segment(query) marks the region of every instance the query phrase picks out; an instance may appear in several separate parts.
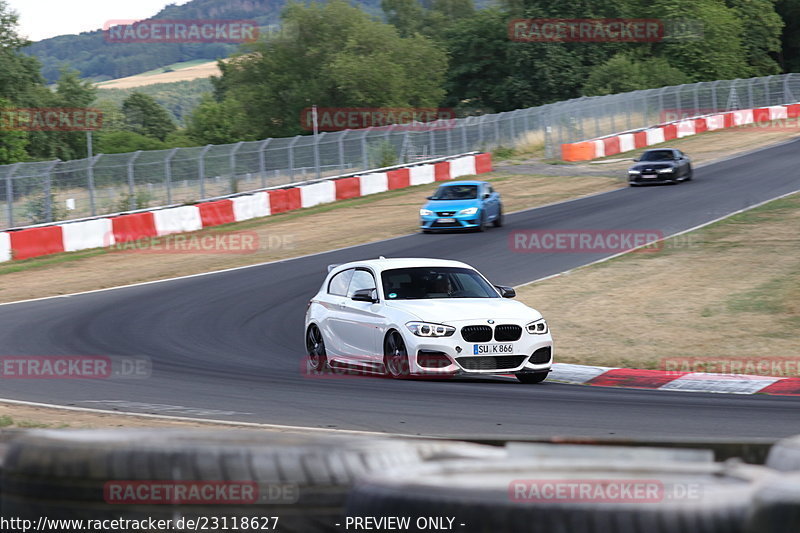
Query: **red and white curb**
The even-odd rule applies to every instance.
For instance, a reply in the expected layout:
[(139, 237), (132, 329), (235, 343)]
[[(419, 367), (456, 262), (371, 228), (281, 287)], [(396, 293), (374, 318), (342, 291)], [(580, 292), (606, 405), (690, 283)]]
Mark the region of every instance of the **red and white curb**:
[(584, 385), (658, 390), (739, 394), (759, 394), (800, 396), (800, 378), (788, 378), (738, 374), (727, 374), (606, 367), (556, 363), (548, 377), (548, 381)]
[(210, 227), (264, 217), (284, 212), (418, 185), (429, 184), (492, 171), (491, 153), (473, 153), (388, 169), (380, 169), (359, 175), (337, 176), (314, 182), (275, 188), (199, 202), (193, 205), (169, 206), (142, 211), (76, 221), (68, 221), (0, 232), (0, 261), (20, 260), (51, 254), (106, 247), (139, 240), (196, 231)]

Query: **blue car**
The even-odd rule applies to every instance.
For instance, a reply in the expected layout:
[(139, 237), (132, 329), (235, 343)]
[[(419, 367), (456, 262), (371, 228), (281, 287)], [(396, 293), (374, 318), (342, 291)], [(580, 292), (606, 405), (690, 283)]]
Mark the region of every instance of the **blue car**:
[(483, 232), (490, 222), (497, 228), (503, 225), (503, 210), (500, 196), (487, 181), (459, 181), (450, 183), (442, 184), (432, 196), (428, 197), (428, 203), (420, 210), (421, 228), (422, 233), (429, 233), (436, 230), (452, 230), (469, 229)]

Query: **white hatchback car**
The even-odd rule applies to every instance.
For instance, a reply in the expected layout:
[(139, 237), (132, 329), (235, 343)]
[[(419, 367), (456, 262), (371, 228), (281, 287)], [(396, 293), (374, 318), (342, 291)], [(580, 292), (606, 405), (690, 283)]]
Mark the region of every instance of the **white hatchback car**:
[(512, 288), (492, 285), (478, 271), (466, 264), (449, 260), (405, 258), (389, 259), (381, 258), (332, 266), (320, 290), (309, 302), (305, 320), (305, 332), (309, 366), (316, 372), (330, 367), (388, 374), (392, 377), (470, 375), (512, 373), (523, 383), (538, 383), (546, 378), (553, 361), (553, 342), (546, 322), (539, 312), (519, 302), (508, 300), (516, 295)]

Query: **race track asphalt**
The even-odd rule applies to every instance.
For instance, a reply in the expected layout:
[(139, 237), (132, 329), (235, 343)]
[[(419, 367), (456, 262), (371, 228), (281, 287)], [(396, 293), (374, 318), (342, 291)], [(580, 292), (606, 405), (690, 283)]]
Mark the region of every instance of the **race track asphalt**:
[[(316, 378), (303, 375), (303, 317), (308, 299), (317, 291), (329, 264), (374, 257), (433, 257), (463, 260), (475, 266), (497, 284), (515, 285), (574, 268), (607, 255), (580, 253), (516, 253), (509, 248), (509, 232), (524, 229), (614, 229), (659, 230), (669, 235), (800, 188), (800, 142), (795, 141), (696, 169), (693, 182), (672, 186), (628, 188), (507, 216), (505, 227), (480, 234), (417, 234), (352, 248), (249, 268), (99, 292), (0, 306), (0, 355), (86, 355), (147, 356), (152, 362), (152, 375), (146, 379), (78, 380), (0, 379), (0, 398), (85, 407), (240, 421), (427, 435), (573, 435), (628, 437), (776, 437), (800, 433), (800, 400), (789, 397), (724, 395), (604, 388), (546, 383), (533, 386), (502, 379), (419, 381), (395, 381), (378, 377)], [(555, 341), (571, 332), (554, 331)]]

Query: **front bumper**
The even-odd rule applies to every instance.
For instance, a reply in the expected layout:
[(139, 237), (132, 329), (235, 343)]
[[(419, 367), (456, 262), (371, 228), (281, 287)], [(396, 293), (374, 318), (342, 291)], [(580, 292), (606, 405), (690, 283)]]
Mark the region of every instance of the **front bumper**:
[[(462, 215), (442, 216), (437, 214), (420, 216), (420, 229), (425, 230), (448, 230), (471, 229), (479, 227), (481, 218), (481, 213), (479, 210), (476, 214), (468, 215)], [(439, 222), (444, 219), (446, 222)]]
[(628, 174), (628, 179), (629, 183), (644, 184), (665, 184), (674, 182), (677, 178), (677, 174), (674, 172), (671, 173), (655, 174)]
[[(524, 329), (519, 340), (511, 342), (497, 341), (493, 340), (486, 343), (465, 341), (461, 334), (461, 327), (457, 327), (455, 334), (450, 337), (429, 338), (416, 336), (409, 332), (404, 333), (409, 359), (411, 374), (433, 376), (478, 375), (486, 375), (502, 373), (524, 373), (548, 372), (553, 364), (554, 346), (550, 333), (535, 335), (525, 331), (524, 324), (520, 324)], [(513, 345), (511, 353), (493, 354), (475, 354), (475, 345), (509, 344)]]

